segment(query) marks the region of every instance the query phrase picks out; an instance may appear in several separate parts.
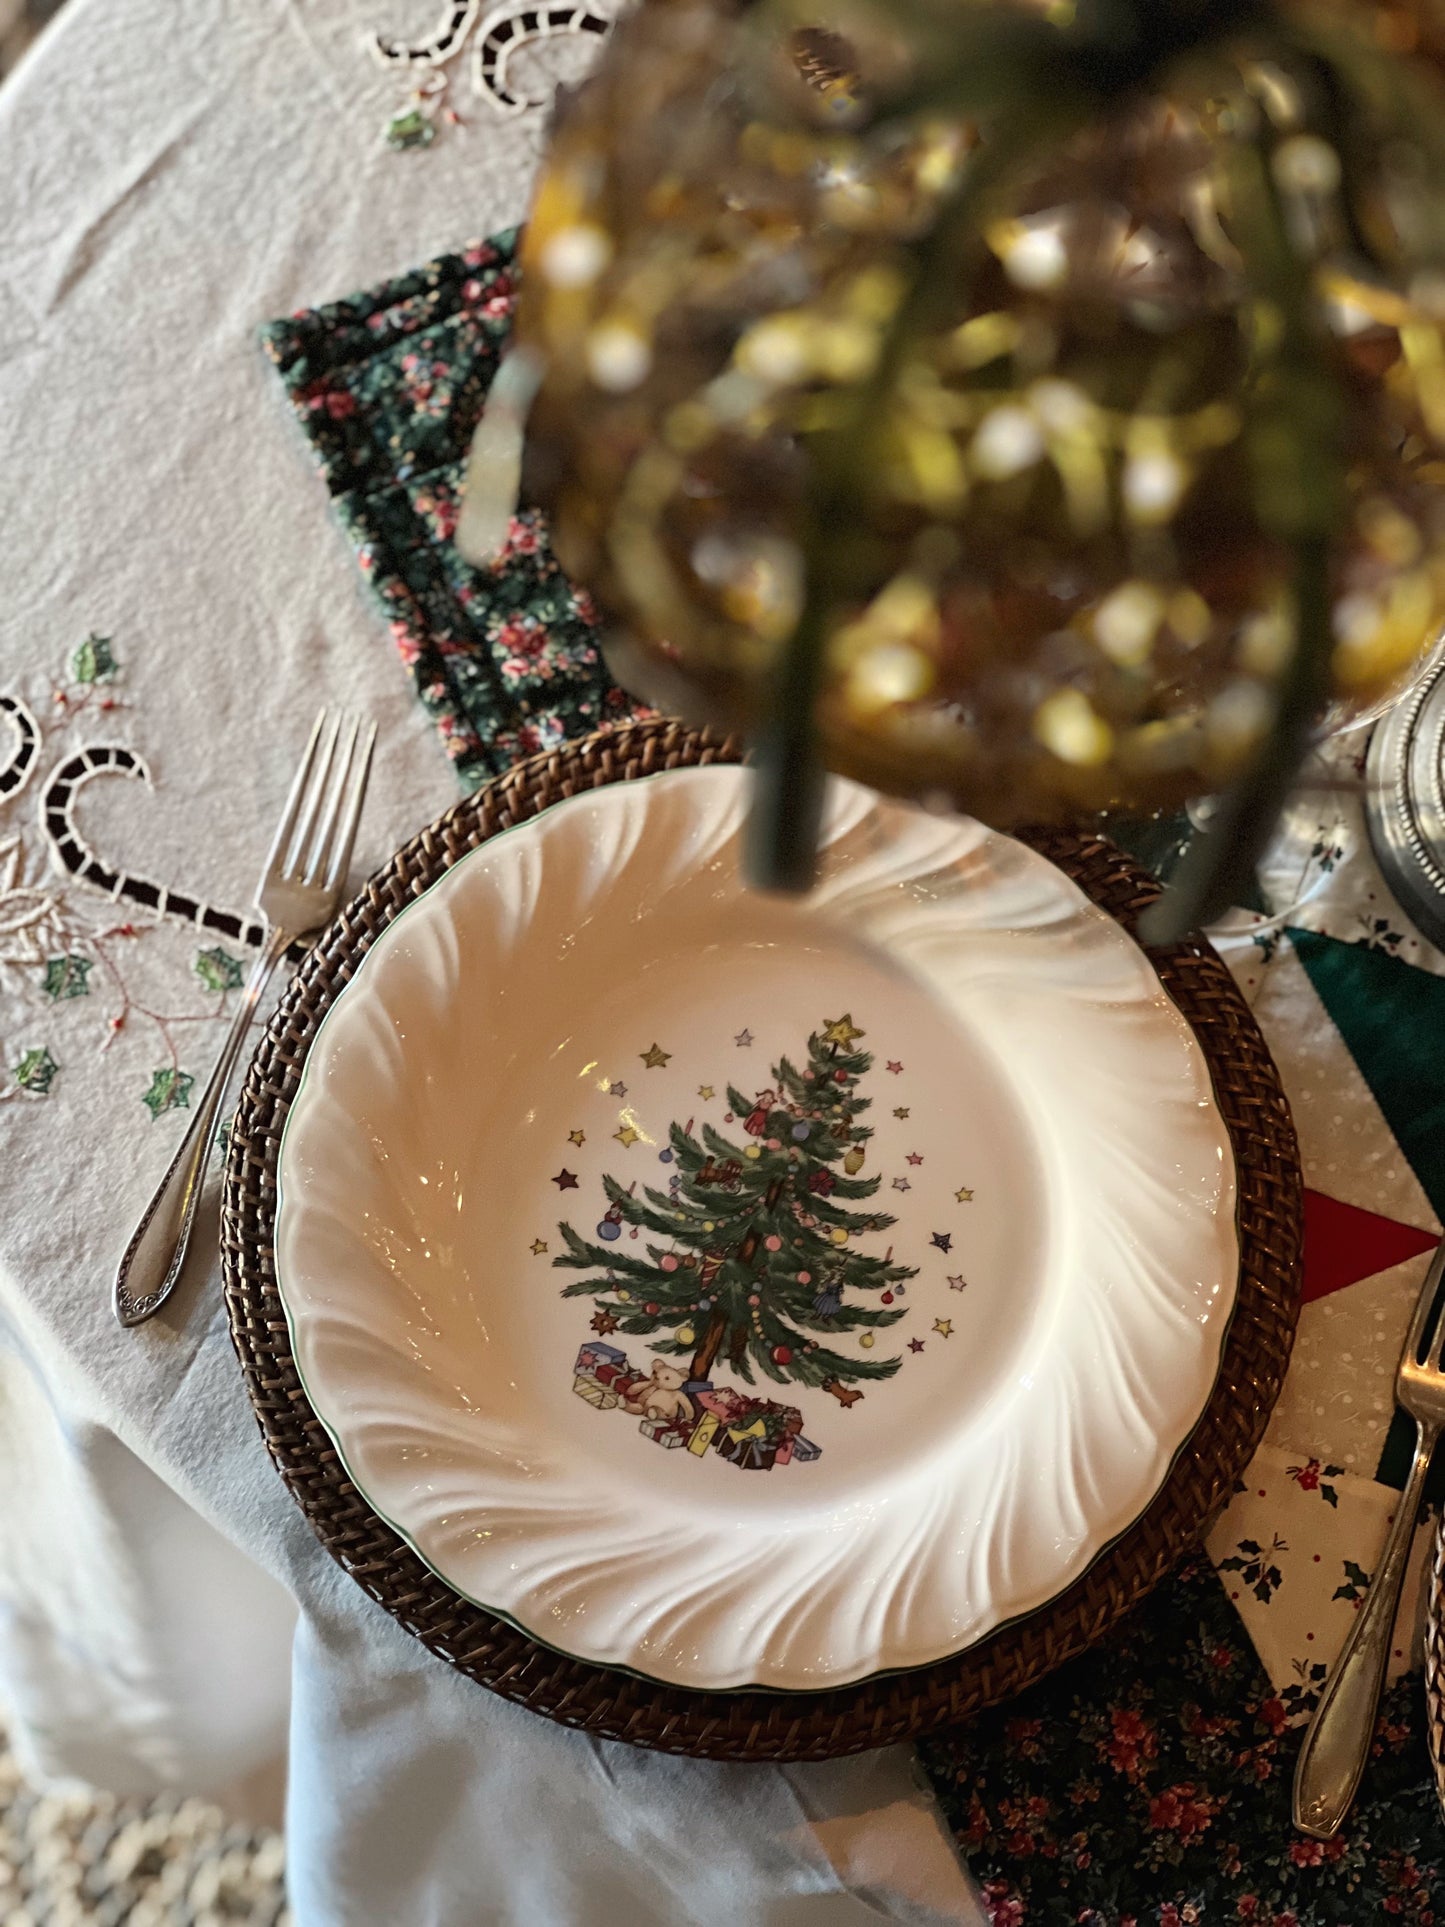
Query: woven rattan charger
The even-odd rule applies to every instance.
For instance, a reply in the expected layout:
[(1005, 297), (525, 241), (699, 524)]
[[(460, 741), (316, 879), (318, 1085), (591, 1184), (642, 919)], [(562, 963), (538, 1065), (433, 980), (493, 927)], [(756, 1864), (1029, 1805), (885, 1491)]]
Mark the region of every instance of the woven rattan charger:
[[(1275, 1070), (1249, 1009), (1217, 955), (1201, 940), (1153, 953), (1158, 973), (1202, 1045), (1236, 1158), (1242, 1261), (1238, 1300), (1215, 1392), (1194, 1434), (1147, 1512), (1059, 1597), (953, 1659), (822, 1693), (699, 1693), (664, 1686), (562, 1656), (457, 1596), (373, 1511), (349, 1479), (300, 1386), (275, 1280), (274, 1249), (277, 1161), (284, 1124), (320, 1021), (392, 919), (472, 848), (557, 801), (591, 788), (668, 769), (740, 760), (740, 751), (671, 722), (652, 722), (598, 735), (525, 763), (462, 803), (396, 853), (308, 953), (254, 1056), (232, 1131), (225, 1184), (222, 1238), (228, 1314), (251, 1400), (273, 1459), (324, 1545), (364, 1590), (432, 1651), (481, 1684), (544, 1715), (596, 1735), (659, 1749), (729, 1760), (818, 1759), (885, 1745), (961, 1719), (1014, 1694), (1100, 1638), (1205, 1533), (1255, 1449), (1282, 1382), (1298, 1309), (1301, 1187), (1296, 1140)], [(1027, 839), (1129, 930), (1159, 889), (1133, 862), (1098, 837), (1050, 831)]]

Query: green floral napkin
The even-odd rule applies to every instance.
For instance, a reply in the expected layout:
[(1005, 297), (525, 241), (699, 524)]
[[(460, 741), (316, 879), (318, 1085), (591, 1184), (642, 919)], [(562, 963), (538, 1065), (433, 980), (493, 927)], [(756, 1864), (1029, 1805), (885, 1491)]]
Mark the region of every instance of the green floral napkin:
[(514, 519), (504, 554), (492, 569), (475, 570), (461, 560), (452, 544), (464, 458), (512, 320), (515, 231), (508, 231), (390, 281), (376, 290), (271, 323), (262, 335), (399, 652), (466, 788), (475, 787), (518, 759), (605, 724), (647, 713), (610, 682), (598, 651), (596, 613), (586, 593), (572, 586), (553, 556), (541, 514), (526, 509)]

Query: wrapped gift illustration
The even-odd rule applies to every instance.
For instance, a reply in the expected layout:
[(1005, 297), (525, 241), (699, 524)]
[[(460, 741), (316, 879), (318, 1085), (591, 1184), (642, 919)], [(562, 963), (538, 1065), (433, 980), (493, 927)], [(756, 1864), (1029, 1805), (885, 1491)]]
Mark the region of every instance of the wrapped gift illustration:
[(639, 1429), (643, 1435), (667, 1449), (674, 1449), (689, 1446), (695, 1428), (692, 1419), (665, 1419), (643, 1418), (640, 1422)]
[(633, 1376), (625, 1354), (616, 1348), (596, 1341), (582, 1345), (574, 1367), (574, 1393), (596, 1408), (603, 1410), (614, 1408), (620, 1401), (619, 1388), (613, 1382), (620, 1377), (625, 1382)]
[(739, 1422), (756, 1402), (729, 1386), (697, 1392), (696, 1399), (703, 1410), (712, 1414), (723, 1424)]
[(725, 1458), (742, 1469), (772, 1469), (775, 1464), (787, 1465), (797, 1453), (797, 1444), (801, 1436), (802, 1418), (798, 1408), (768, 1400), (749, 1399), (741, 1401), (745, 1408), (722, 1424), (715, 1448)]
[(618, 1395), (610, 1391), (594, 1378), (578, 1373), (574, 1378), (574, 1393), (596, 1408), (604, 1410), (616, 1407), (619, 1403)]
[[(711, 1450), (741, 1470), (764, 1470), (819, 1458), (821, 1449), (802, 1437), (802, 1416), (797, 1407), (748, 1395), (730, 1386), (716, 1387), (708, 1378), (691, 1378), (680, 1388), (686, 1407), (642, 1414), (638, 1428), (644, 1437), (667, 1450), (685, 1449), (699, 1459)], [(640, 1372), (621, 1349), (595, 1338), (582, 1345), (575, 1359), (573, 1391), (598, 1411), (630, 1407), (636, 1414), (645, 1394), (661, 1377), (669, 1394), (681, 1373), (660, 1361), (651, 1374)]]
[(594, 1339), (583, 1345), (578, 1353), (574, 1369), (577, 1376), (600, 1377), (601, 1368), (609, 1368), (614, 1376), (618, 1366), (626, 1367), (627, 1361), (624, 1351)]

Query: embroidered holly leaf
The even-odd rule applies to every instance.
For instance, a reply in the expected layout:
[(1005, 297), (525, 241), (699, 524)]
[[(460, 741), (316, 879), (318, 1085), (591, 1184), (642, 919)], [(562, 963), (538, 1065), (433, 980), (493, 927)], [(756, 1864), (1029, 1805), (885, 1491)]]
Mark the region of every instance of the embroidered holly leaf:
[(194, 1076), (172, 1067), (154, 1071), (150, 1087), (142, 1096), (142, 1101), (150, 1111), (154, 1121), (171, 1108), (189, 1108), (189, 1096), (194, 1084)]
[(80, 997), (89, 994), (88, 977), (93, 961), (74, 952), (47, 959), (42, 987), (52, 1001)]
[(41, 1096), (48, 1094), (59, 1071), (60, 1067), (44, 1046), (28, 1049), (14, 1068), (14, 1077), (20, 1088)]
[(113, 654), (111, 639), (92, 633), (78, 647), (73, 654), (71, 668), (73, 679), (80, 684), (91, 684), (108, 679), (114, 675), (119, 666)]
[(434, 121), (419, 108), (412, 108), (393, 115), (387, 122), (383, 130), (383, 138), (388, 146), (398, 151), (429, 146), (437, 135)]
[(241, 963), (220, 947), (197, 952), (194, 968), (208, 990), (225, 991), (240, 987), (244, 979), (244, 970)]
[(1319, 1490), (1322, 1499), (1333, 1507), (1338, 1508), (1338, 1495), (1336, 1487), (1327, 1483), (1321, 1483)]

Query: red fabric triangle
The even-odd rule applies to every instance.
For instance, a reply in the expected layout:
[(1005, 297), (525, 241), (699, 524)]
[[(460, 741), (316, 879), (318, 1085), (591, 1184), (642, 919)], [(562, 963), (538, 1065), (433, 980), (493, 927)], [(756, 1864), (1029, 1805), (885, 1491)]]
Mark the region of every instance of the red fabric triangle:
[(1441, 1240), (1435, 1235), (1348, 1204), (1307, 1188), (1304, 1194), (1304, 1265), (1303, 1302), (1308, 1303), (1379, 1273), (1411, 1257), (1434, 1248)]

